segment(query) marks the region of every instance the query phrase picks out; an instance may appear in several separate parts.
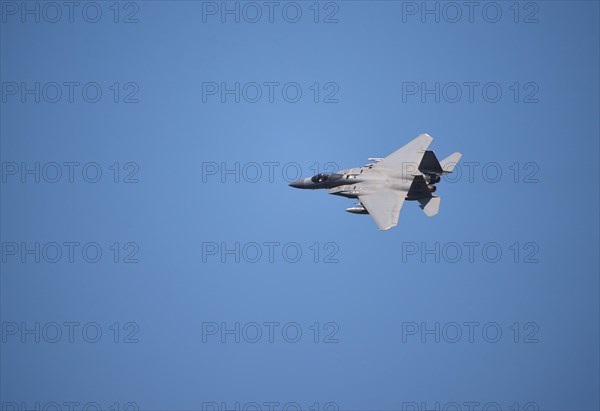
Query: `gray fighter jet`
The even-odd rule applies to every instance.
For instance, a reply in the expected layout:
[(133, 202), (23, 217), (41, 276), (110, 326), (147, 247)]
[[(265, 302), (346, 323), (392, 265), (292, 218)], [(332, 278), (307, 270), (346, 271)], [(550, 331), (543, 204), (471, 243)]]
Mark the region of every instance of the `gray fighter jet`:
[(417, 200), (425, 214), (430, 217), (438, 214), (441, 198), (431, 194), (437, 190), (435, 184), (439, 182), (442, 175), (450, 173), (461, 158), (461, 153), (455, 152), (440, 162), (432, 151), (427, 150), (433, 139), (427, 134), (422, 134), (390, 155), (384, 158), (368, 158), (372, 162), (361, 167), (338, 171), (333, 174), (317, 174), (311, 178), (301, 179), (288, 184), (292, 187), (306, 189), (328, 189), (330, 194), (359, 199), (359, 203), (345, 210), (351, 213), (360, 214), (370, 214), (380, 230), (387, 230), (397, 225), (400, 210), (405, 200)]

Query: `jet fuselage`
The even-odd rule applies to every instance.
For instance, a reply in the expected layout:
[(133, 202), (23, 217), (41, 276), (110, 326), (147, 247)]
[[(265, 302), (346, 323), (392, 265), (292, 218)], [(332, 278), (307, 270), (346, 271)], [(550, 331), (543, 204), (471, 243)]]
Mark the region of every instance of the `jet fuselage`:
[[(337, 195), (349, 198), (356, 198), (365, 191), (357, 190), (355, 186), (361, 183), (365, 182), (379, 186), (396, 190), (409, 191), (412, 184), (413, 174), (409, 178), (405, 178), (401, 175), (393, 177), (384, 170), (372, 170), (370, 164), (364, 167), (341, 170), (333, 174), (318, 174), (310, 178), (300, 179), (289, 184), (291, 187), (303, 189), (329, 189), (330, 194)], [(415, 200), (428, 197), (427, 194), (415, 194), (407, 196), (406, 200)], [(416, 175), (422, 175), (426, 181), (430, 181), (430, 177), (417, 171)], [(431, 192), (435, 191), (433, 184)], [(369, 173), (363, 173), (369, 169)]]

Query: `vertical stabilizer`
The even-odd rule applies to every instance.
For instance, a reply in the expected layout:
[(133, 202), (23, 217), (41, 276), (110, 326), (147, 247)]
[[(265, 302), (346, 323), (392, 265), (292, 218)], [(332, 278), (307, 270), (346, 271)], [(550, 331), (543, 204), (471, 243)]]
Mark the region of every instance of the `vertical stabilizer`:
[(449, 173), (453, 170), (456, 165), (460, 160), (462, 156), (462, 154), (458, 152), (455, 152), (440, 162), (441, 167), (444, 171), (445, 172)]

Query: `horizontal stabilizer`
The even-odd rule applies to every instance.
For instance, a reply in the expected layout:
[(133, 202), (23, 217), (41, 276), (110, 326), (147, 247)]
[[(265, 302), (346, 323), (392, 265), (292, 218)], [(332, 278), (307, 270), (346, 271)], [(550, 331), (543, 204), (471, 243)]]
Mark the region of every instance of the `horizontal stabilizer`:
[(430, 217), (437, 215), (439, 211), (441, 201), (440, 197), (433, 196), (425, 199), (419, 199), (420, 206), (423, 210), (426, 215)]
[(450, 173), (458, 163), (460, 160), (462, 156), (462, 154), (458, 152), (455, 152), (440, 162), (441, 167), (446, 173)]

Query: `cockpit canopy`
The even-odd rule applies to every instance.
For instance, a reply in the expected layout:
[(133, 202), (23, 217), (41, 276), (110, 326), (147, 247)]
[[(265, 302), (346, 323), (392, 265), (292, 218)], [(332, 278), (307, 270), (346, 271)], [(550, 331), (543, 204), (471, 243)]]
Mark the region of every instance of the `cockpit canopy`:
[(333, 181), (340, 179), (342, 176), (339, 174), (329, 174), (319, 173), (311, 178), (311, 181), (314, 183)]
[(312, 177), (311, 180), (314, 183), (322, 182), (327, 181), (329, 180), (329, 176), (330, 175), (321, 173)]

